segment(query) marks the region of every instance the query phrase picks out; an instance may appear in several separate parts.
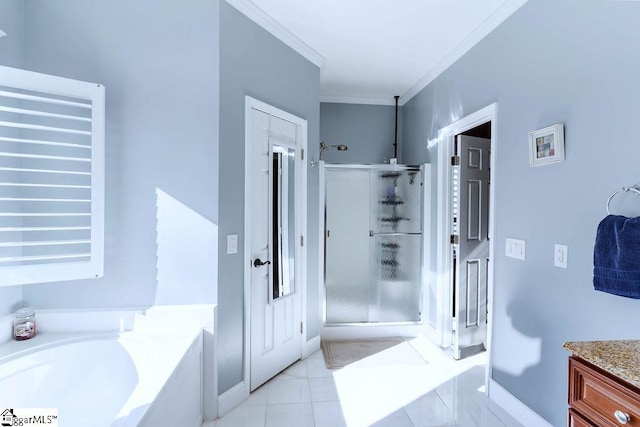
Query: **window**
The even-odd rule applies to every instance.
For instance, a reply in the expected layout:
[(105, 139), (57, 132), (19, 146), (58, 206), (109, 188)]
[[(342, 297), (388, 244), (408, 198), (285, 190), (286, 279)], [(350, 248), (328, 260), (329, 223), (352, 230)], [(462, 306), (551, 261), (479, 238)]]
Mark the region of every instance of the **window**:
[(103, 275), (104, 217), (104, 86), (97, 84), (78, 81), (0, 66), (0, 286), (15, 285), (99, 277)]

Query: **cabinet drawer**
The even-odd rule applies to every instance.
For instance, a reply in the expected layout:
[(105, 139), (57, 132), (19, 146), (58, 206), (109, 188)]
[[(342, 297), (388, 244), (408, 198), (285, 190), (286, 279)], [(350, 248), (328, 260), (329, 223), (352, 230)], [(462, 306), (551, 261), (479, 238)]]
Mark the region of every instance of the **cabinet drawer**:
[[(569, 360), (569, 405), (574, 409), (593, 423), (603, 427), (608, 426), (613, 427), (623, 425), (635, 427), (640, 427), (640, 397), (636, 388), (617, 379), (609, 374), (603, 372), (572, 356)], [(618, 421), (615, 415), (616, 411), (629, 416), (629, 421), (625, 423)], [(579, 426), (588, 424), (574, 424)]]
[(596, 427), (581, 416), (578, 413), (571, 409), (569, 409), (569, 427)]

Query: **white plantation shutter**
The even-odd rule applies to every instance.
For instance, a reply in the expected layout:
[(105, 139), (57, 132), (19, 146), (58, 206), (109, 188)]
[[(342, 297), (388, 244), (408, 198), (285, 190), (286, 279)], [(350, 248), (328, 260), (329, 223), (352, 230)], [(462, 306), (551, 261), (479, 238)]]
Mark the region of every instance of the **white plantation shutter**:
[(104, 86), (97, 84), (78, 81), (0, 66), (0, 286), (100, 277), (103, 273), (104, 218)]

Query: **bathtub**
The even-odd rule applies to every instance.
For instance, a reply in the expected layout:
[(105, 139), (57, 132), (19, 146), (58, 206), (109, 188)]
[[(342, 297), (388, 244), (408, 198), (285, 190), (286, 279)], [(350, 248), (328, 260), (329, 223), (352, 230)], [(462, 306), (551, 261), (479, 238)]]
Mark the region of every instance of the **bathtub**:
[(58, 408), (58, 424), (62, 427), (143, 426), (201, 426), (203, 412), (202, 329), (192, 328), (178, 329), (146, 328), (118, 333), (42, 333), (28, 341), (4, 343), (0, 348), (0, 408)]

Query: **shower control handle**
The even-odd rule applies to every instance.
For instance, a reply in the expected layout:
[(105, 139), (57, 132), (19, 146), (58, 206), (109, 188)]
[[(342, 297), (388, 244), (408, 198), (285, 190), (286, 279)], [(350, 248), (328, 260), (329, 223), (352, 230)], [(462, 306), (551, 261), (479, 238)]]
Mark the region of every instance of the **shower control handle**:
[(254, 267), (256, 267), (256, 268), (261, 266), (271, 264), (271, 261), (267, 260), (268, 261), (263, 261), (259, 259), (261, 258), (256, 258), (253, 263)]

